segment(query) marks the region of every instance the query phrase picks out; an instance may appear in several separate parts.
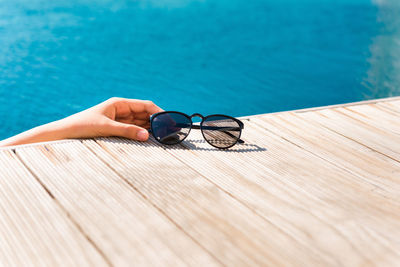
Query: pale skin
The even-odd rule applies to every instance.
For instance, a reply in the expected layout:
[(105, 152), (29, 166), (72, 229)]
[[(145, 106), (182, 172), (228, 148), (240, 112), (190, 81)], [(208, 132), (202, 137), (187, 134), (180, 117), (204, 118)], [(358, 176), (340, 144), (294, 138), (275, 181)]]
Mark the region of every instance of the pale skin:
[(150, 135), (146, 129), (150, 128), (149, 118), (152, 114), (163, 111), (162, 109), (150, 101), (120, 98), (111, 98), (99, 104), (81, 112), (72, 115), (63, 119), (42, 125), (22, 133), (4, 140), (0, 142), (0, 147), (19, 145), (33, 143), (66, 139), (118, 136), (140, 141), (146, 141)]

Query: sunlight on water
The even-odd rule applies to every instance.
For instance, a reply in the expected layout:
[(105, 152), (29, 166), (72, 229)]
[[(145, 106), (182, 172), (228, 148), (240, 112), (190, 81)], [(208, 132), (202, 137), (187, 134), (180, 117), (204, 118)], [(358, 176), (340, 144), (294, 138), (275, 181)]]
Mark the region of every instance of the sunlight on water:
[(377, 21), (382, 25), (382, 31), (376, 36), (372, 38), (372, 43), (370, 47), (371, 56), (368, 60), (370, 67), (367, 73), (367, 77), (364, 84), (369, 90), (367, 94), (369, 98), (377, 98), (391, 96), (396, 96), (400, 95), (400, 1), (394, 0), (376, 0), (375, 3), (379, 8)]

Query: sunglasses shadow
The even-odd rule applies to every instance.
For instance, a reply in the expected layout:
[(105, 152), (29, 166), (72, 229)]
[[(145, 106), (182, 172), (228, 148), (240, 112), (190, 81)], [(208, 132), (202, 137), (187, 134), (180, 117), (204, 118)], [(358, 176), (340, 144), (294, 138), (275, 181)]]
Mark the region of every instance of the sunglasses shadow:
[[(204, 140), (192, 139), (185, 139), (180, 145), (184, 149), (188, 150), (201, 151), (221, 151), (225, 153), (235, 153), (256, 152), (267, 151), (267, 149), (254, 144), (249, 143), (247, 142), (243, 144), (238, 143), (232, 147), (227, 149), (219, 149), (214, 147), (209, 144), (203, 139)], [(178, 149), (174, 147), (176, 146), (170, 146), (170, 149)]]
[(182, 143), (175, 145), (163, 145), (159, 143), (151, 136), (147, 142), (141, 142), (123, 138), (117, 137), (111, 137), (103, 138), (105, 137), (94, 138), (99, 141), (110, 143), (121, 144), (130, 144), (138, 146), (147, 147), (155, 147), (162, 148), (166, 150), (182, 150), (205, 151), (217, 151), (227, 153), (235, 153), (258, 152), (267, 151), (267, 149), (254, 144), (249, 143), (239, 144), (239, 143), (232, 147), (228, 149), (219, 149), (212, 146), (208, 144), (205, 140), (189, 139), (184, 140)]

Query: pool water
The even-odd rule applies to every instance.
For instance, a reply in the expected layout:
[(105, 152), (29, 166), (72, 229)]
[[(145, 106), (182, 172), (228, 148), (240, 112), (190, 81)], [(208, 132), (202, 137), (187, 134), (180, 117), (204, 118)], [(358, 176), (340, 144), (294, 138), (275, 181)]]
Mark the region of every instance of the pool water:
[(72, 114), (114, 96), (152, 100), (166, 110), (208, 114), (218, 113), (240, 116), (400, 95), (400, 6), (396, 0), (191, 0), (16, 0), (0, 0), (0, 140), (37, 125)]

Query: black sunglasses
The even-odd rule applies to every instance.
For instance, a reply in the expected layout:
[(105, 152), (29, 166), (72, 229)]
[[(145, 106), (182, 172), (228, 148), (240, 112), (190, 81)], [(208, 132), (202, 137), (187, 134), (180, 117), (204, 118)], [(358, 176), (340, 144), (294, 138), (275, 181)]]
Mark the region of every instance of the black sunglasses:
[[(166, 111), (162, 112), (156, 113), (150, 117), (150, 131), (156, 140), (161, 143), (167, 145), (173, 145), (181, 143), (189, 134), (191, 129), (200, 129), (205, 140), (211, 145), (217, 148), (224, 149), (232, 147), (237, 143), (245, 143), (240, 138), (244, 124), (239, 120), (229, 116), (217, 114), (204, 117), (200, 114), (196, 113), (190, 116), (181, 112), (171, 111)], [(193, 125), (192, 118), (194, 117), (200, 117), (202, 120), (200, 125)]]

